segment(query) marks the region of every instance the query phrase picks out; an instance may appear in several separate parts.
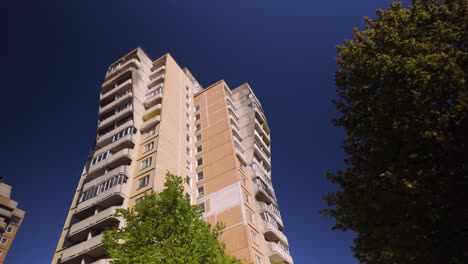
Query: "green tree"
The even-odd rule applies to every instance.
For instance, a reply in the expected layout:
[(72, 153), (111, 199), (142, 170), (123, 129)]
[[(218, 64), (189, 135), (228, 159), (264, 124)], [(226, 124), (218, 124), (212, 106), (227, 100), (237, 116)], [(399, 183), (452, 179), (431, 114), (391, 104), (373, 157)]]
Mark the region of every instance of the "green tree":
[(468, 0), (427, 1), (415, 0), (406, 8), (399, 3), (392, 3), (388, 10), (377, 10), (377, 19), (364, 18), (366, 27), (362, 30), (354, 29), (354, 38), (338, 47), (336, 80), (338, 99), (334, 102), (341, 115), (333, 123), (345, 129), (344, 151), (347, 155), (345, 169), (327, 174), (327, 178), (339, 186), (338, 190), (323, 196), (329, 207), (321, 212), (335, 220), (334, 230), (355, 230), (356, 236), (352, 250), (361, 263), (467, 263), (468, 257), (466, 224), (468, 215), (466, 201), (468, 166), (468, 90), (467, 85), (468, 49)]
[(222, 227), (219, 223), (213, 228), (203, 220), (200, 210), (196, 206), (192, 206), (189, 201), (183, 194), (182, 179), (178, 176), (168, 173), (166, 177), (165, 189), (161, 192), (148, 195), (131, 209), (119, 209), (115, 215), (124, 219), (126, 224), (124, 228), (113, 228), (104, 232), (104, 245), (109, 256), (114, 259), (113, 263), (118, 264), (213, 264), (237, 264), (242, 262), (225, 253), (225, 246), (218, 240)]

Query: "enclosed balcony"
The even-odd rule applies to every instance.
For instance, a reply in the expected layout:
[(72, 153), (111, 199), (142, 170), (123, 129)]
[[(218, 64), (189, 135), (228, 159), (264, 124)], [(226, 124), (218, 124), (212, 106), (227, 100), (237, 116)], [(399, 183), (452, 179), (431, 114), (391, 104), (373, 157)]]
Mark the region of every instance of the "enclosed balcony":
[(111, 206), (113, 207), (108, 208), (93, 215), (72, 225), (71, 226), (68, 235), (68, 239), (72, 241), (80, 241), (85, 240), (88, 234), (91, 227), (93, 231), (100, 231), (100, 232), (104, 231), (107, 227), (114, 226), (120, 221), (117, 218), (113, 216), (116, 211), (116, 209), (121, 207), (115, 206)]
[(124, 131), (130, 127), (133, 127), (133, 121), (130, 117), (130, 119), (123, 122), (121, 122), (117, 123), (114, 127), (109, 128), (107, 132), (103, 131), (104, 133), (98, 136), (98, 138), (96, 142), (96, 148), (100, 148), (110, 143), (115, 141), (115, 137), (123, 131)]
[(269, 253), (269, 258), (271, 263), (274, 264), (292, 264), (293, 260), (291, 256), (290, 257), (289, 249), (287, 245), (281, 241), (277, 242), (267, 242), (267, 246), (270, 252)]
[(86, 190), (94, 186), (115, 176), (120, 175), (129, 175), (130, 170), (130, 166), (127, 166), (123, 165), (104, 173), (104, 174), (96, 178), (92, 179), (88, 177), (87, 179), (88, 181), (84, 184), (82, 190)]
[(274, 194), (272, 190), (263, 182), (260, 177), (257, 177), (253, 179), (253, 180), (255, 184), (254, 186), (255, 190), (254, 190), (257, 200), (270, 204), (271, 203), (276, 203), (276, 199)]
[(72, 246), (67, 248), (62, 251), (60, 264), (79, 264), (84, 256), (87, 256), (93, 258), (99, 258), (105, 254), (104, 248), (102, 243), (102, 239), (103, 235), (100, 234), (90, 239)]
[(102, 208), (108, 208), (114, 206), (120, 206), (123, 202), (126, 197), (125, 193), (123, 191), (125, 184), (121, 183), (123, 184), (118, 184), (108, 189), (89, 199), (85, 200), (77, 205), (75, 216), (80, 219), (83, 219), (92, 215), (97, 207)]
[(154, 117), (155, 116), (160, 115), (161, 110), (162, 106), (161, 104), (157, 104), (148, 109), (143, 113), (143, 117), (142, 117), (144, 122), (145, 122), (150, 119)]
[(280, 212), (277, 206), (273, 204), (269, 204), (261, 202), (260, 205), (260, 210), (263, 214), (265, 212), (269, 213), (269, 215), (273, 216), (276, 221), (280, 227), (281, 231), (282, 230), (284, 226), (282, 221)]
[[(110, 153), (104, 158), (89, 167), (88, 172), (88, 178), (91, 179), (97, 178), (99, 176), (103, 175), (106, 171), (111, 170), (119, 166), (130, 165), (132, 160), (130, 154), (130, 149), (124, 149), (114, 153)], [(105, 153), (101, 153), (100, 155)]]
[(161, 103), (162, 101), (163, 85), (161, 85), (154, 87), (155, 88), (149, 90), (145, 97), (144, 106), (147, 109), (151, 108), (153, 106)]
[[(113, 137), (112, 141), (108, 144), (103, 147), (98, 149), (99, 152), (110, 151), (111, 153), (115, 153), (123, 149), (133, 149), (136, 143), (136, 135), (131, 132), (129, 132), (129, 133), (120, 137)], [(129, 130), (131, 131), (135, 128), (131, 127), (126, 130), (123, 131), (126, 132)]]

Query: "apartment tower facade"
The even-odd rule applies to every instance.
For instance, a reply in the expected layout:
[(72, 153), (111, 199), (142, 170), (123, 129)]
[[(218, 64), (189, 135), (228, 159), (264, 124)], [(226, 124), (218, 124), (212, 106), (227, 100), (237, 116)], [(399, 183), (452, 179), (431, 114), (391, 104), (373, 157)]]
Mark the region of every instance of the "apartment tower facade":
[(220, 239), (226, 244), (227, 252), (242, 260), (255, 263), (293, 263), (288, 247), (288, 243), (270, 177), (270, 132), (260, 104), (247, 83), (231, 90), (223, 80), (203, 89), (188, 69), (182, 69), (169, 53), (153, 61), (142, 49), (137, 48), (110, 65), (101, 88), (97, 134), (94, 148), (85, 165), (51, 264), (105, 264), (110, 263), (104, 251), (102, 243), (102, 233), (106, 227), (124, 225), (112, 215), (116, 209), (131, 207), (150, 191), (162, 191), (167, 170), (184, 178), (185, 193), (192, 203), (202, 208), (204, 218), (208, 223), (224, 222), (225, 228)]
[(4, 263), (7, 254), (11, 246), (21, 224), (24, 218), (25, 213), (26, 212), (18, 208), (18, 202), (11, 199), (11, 193), (12, 187), (2, 182), (2, 180), (0, 177), (0, 264)]

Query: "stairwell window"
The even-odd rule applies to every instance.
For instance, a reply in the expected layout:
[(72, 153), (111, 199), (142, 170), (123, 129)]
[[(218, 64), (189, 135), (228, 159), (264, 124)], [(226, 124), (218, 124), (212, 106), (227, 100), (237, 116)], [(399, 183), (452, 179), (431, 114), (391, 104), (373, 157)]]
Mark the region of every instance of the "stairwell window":
[(198, 203), (198, 207), (203, 214), (206, 210), (205, 205), (205, 203), (204, 202), (199, 204)]
[(258, 245), (257, 236), (257, 234), (253, 231), (251, 231), (251, 238), (253, 243), (257, 245)]
[(203, 158), (198, 158), (197, 161), (197, 166), (199, 166), (203, 165)]
[(138, 189), (139, 189), (148, 185), (149, 181), (149, 175), (147, 175), (142, 178), (138, 180)]
[(151, 142), (149, 143), (144, 146), (143, 153), (147, 152), (153, 149), (154, 145), (154, 142)]
[(197, 153), (200, 153), (203, 149), (202, 145), (199, 145), (199, 147), (198, 145), (196, 149)]
[(204, 175), (203, 170), (198, 172), (197, 173), (197, 181), (200, 181), (204, 179)]
[(199, 142), (197, 141), (201, 141), (202, 137), (201, 134), (198, 134), (196, 137), (196, 141)]
[(201, 124), (197, 124), (196, 127), (195, 131), (197, 131), (201, 130)]
[(4, 245), (7, 244), (8, 239), (6, 238), (1, 238), (0, 243)]
[(12, 233), (13, 229), (13, 227), (9, 226), (7, 227), (5, 232), (8, 233)]
[(141, 170), (147, 168), (151, 165), (152, 161), (152, 157), (150, 157), (145, 160), (141, 162), (140, 170), (141, 168)]
[(197, 192), (198, 196), (202, 196), (206, 193), (205, 192), (204, 186), (201, 186), (197, 188)]
[(195, 120), (200, 120), (201, 117), (200, 114), (198, 114), (195, 116)]

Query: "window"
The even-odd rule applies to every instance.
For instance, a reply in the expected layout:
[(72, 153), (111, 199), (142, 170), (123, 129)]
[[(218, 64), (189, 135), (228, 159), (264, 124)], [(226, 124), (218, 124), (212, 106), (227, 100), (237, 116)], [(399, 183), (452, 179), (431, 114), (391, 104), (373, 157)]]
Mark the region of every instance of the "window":
[(197, 166), (201, 166), (203, 163), (203, 158), (198, 158), (197, 161)]
[(144, 146), (143, 153), (144, 153), (153, 149), (154, 143), (155, 142), (151, 142), (149, 143)]
[(13, 229), (13, 227), (9, 226), (6, 228), (6, 233), (12, 233)]
[(189, 87), (187, 85), (186, 87), (186, 91), (188, 92), (189, 91)]
[(107, 151), (103, 153), (102, 153), (96, 157), (92, 159), (91, 166), (101, 161), (106, 159), (109, 155), (110, 153), (111, 152)]
[(149, 181), (149, 175), (144, 176), (143, 178), (139, 179), (138, 184), (138, 189), (139, 189), (148, 185)]
[(246, 181), (245, 177), (241, 176), (241, 180), (243, 185), (246, 185)]
[(197, 146), (196, 151), (197, 149), (197, 153), (200, 153), (201, 152), (203, 148), (202, 145), (198, 145), (200, 146)]
[(244, 198), (246, 202), (250, 204), (250, 196), (246, 193), (244, 191), (243, 195), (244, 193)]
[(197, 193), (198, 191), (198, 196), (200, 196), (204, 195), (204, 186), (200, 186), (199, 188), (198, 186)]
[(198, 203), (198, 207), (201, 211), (203, 214), (206, 210), (205, 207), (205, 203), (204, 202), (199, 204)]
[(258, 245), (257, 236), (257, 234), (253, 231), (251, 231), (251, 238), (253, 243)]
[(191, 169), (191, 162), (188, 160), (186, 160), (186, 169), (190, 171)]
[(190, 124), (188, 123), (186, 123), (186, 130), (190, 131)]
[(200, 120), (201, 117), (200, 114), (198, 114), (195, 116), (195, 120)]
[(195, 107), (195, 111), (199, 111), (200, 109), (200, 105), (196, 105)]
[(204, 179), (204, 175), (203, 170), (198, 172), (197, 173), (197, 181), (203, 180)]
[(191, 186), (191, 177), (188, 175), (186, 175), (185, 179), (185, 183), (189, 186)]
[(189, 120), (190, 120), (190, 115), (187, 111), (186, 115), (186, 119)]
[(0, 243), (4, 245), (7, 243), (8, 239), (6, 238), (1, 238)]
[(187, 92), (186, 97), (186, 99), (189, 100), (190, 98), (190, 96)]
[(196, 127), (196, 131), (202, 130), (201, 129), (201, 124), (197, 124)]
[(190, 137), (187, 133), (186, 136), (186, 141), (190, 143)]
[(261, 264), (262, 262), (261, 261), (261, 257), (257, 255), (255, 255), (255, 264)]
[(252, 212), (248, 210), (247, 213), (248, 218), (249, 222), (254, 223), (254, 219), (253, 214)]
[(152, 157), (149, 157), (149, 158), (141, 162), (140, 170), (141, 168), (141, 170), (147, 168), (151, 165), (152, 161)]
[(201, 134), (197, 135), (196, 137), (197, 143), (199, 140), (200, 142), (202, 138)]
[(189, 146), (186, 146), (186, 154), (189, 156), (191, 156), (191, 150)]

